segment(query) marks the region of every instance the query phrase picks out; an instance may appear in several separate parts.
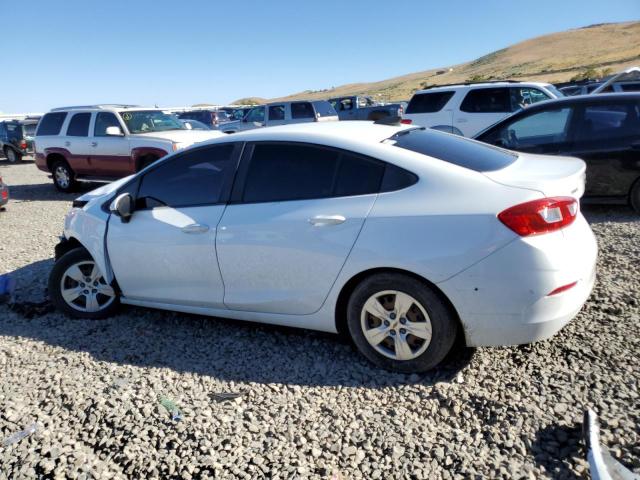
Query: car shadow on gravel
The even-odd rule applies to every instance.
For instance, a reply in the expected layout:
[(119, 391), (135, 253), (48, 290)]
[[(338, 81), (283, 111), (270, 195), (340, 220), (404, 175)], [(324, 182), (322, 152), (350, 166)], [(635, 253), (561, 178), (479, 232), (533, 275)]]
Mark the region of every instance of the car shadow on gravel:
[(10, 273), (16, 284), (13, 293), (0, 308), (0, 335), (27, 337), (67, 350), (88, 352), (95, 360), (144, 367), (163, 368), (213, 377), (224, 381), (270, 383), (318, 386), (345, 386), (379, 388), (418, 383), (427, 385), (452, 381), (471, 362), (474, 350), (458, 344), (440, 367), (422, 375), (406, 375), (384, 371), (368, 363), (345, 338), (338, 335), (248, 322), (123, 306), (119, 314), (107, 320), (74, 320), (57, 313), (46, 298), (46, 279), (54, 261), (44, 259)]
[(581, 425), (568, 426), (566, 425), (550, 425), (536, 432), (535, 440), (532, 443), (530, 450), (537, 464), (543, 467), (553, 478), (562, 479), (572, 479), (583, 478), (571, 469), (571, 464), (584, 457), (582, 442), (582, 434)]
[(584, 216), (590, 224), (608, 223), (615, 222), (615, 223), (640, 222), (640, 215), (634, 211), (628, 205), (610, 205), (588, 204), (581, 204), (581, 210)]
[(47, 183), (35, 184), (9, 185), (10, 200), (15, 201), (71, 201), (81, 195), (97, 188), (103, 185), (102, 183), (90, 182), (80, 182), (75, 192), (65, 193), (59, 192), (54, 186), (52, 181)]

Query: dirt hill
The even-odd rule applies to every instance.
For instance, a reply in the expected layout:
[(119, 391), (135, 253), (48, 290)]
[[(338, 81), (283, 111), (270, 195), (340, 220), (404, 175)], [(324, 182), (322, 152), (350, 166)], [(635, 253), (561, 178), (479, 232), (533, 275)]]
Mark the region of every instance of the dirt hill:
[(629, 66), (640, 64), (640, 21), (609, 24), (600, 24), (537, 37), (491, 53), (466, 63), (414, 73), (375, 82), (350, 84), (319, 91), (306, 91), (273, 100), (322, 99), (338, 96), (364, 94), (386, 101), (408, 99), (415, 90), (431, 85), (470, 81), (505, 79), (557, 82), (565, 81), (590, 69), (617, 71)]

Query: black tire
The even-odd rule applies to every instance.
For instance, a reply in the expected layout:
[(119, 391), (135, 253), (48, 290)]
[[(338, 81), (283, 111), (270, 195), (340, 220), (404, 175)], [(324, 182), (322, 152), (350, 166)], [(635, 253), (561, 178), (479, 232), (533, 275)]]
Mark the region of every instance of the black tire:
[(630, 205), (636, 213), (640, 214), (640, 178), (635, 181), (635, 182), (630, 191), (629, 196), (629, 203)]
[[(445, 358), (452, 348), (458, 332), (458, 324), (457, 319), (443, 299), (426, 284), (410, 276), (398, 273), (383, 273), (370, 276), (364, 280), (356, 287), (349, 300), (347, 308), (347, 321), (350, 334), (358, 350), (368, 359), (379, 367), (404, 373), (420, 373), (434, 368)], [(411, 343), (410, 352), (417, 356), (407, 360), (398, 360), (384, 355), (368, 341), (364, 334), (362, 322), (379, 321), (382, 329), (382, 322), (375, 317), (369, 316), (362, 318), (365, 302), (377, 294), (386, 291), (395, 291), (406, 294), (413, 298), (429, 317), (423, 319), (422, 310), (414, 303), (406, 317), (413, 317), (406, 325), (425, 325), (421, 320), (431, 323), (431, 337), (429, 341), (414, 337), (400, 324), (403, 319), (390, 320), (392, 329), (396, 333), (392, 336), (387, 336), (378, 346), (390, 354), (394, 354), (384, 346), (389, 342), (395, 347), (395, 339), (401, 335)], [(378, 298), (391, 298), (384, 295)]]
[(22, 160), (22, 155), (20, 152), (16, 152), (13, 148), (7, 147), (5, 147), (5, 158), (6, 156), (8, 162), (11, 163), (16, 163)]
[[(63, 282), (71, 282), (68, 288), (86, 288), (79, 284), (73, 285), (74, 280), (67, 275), (67, 271), (74, 266), (79, 266), (83, 274), (91, 273), (90, 266), (94, 261), (88, 251), (83, 248), (75, 248), (62, 256), (55, 264), (50, 274), (48, 282), (48, 293), (51, 301), (55, 307), (69, 317), (91, 319), (102, 319), (112, 316), (119, 307), (119, 294), (113, 289), (114, 296), (113, 300), (109, 300), (109, 296), (96, 292), (98, 288), (93, 290), (98, 303), (103, 302), (105, 307), (95, 311), (84, 311), (82, 305), (88, 306), (87, 295), (79, 295), (74, 303), (70, 303), (62, 296)], [(83, 291), (89, 293), (94, 286), (104, 289), (105, 281), (100, 275), (96, 280), (97, 284), (88, 282), (89, 288)], [(79, 297), (84, 297), (84, 300)]]
[(66, 193), (73, 192), (77, 186), (77, 182), (75, 178), (75, 173), (65, 160), (55, 160), (51, 167), (54, 185), (58, 191)]

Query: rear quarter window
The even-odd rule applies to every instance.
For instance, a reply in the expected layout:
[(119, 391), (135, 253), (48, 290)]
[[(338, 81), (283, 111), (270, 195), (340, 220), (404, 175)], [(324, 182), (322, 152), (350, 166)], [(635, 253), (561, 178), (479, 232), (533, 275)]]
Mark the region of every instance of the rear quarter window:
[(407, 114), (427, 113), (434, 113), (442, 110), (454, 94), (454, 91), (440, 91), (434, 92), (419, 93), (414, 95), (408, 105), (406, 111)]
[(68, 112), (54, 112), (52, 113), (48, 113), (44, 115), (39, 124), (36, 134), (38, 136), (54, 135), (58, 135), (65, 120)]
[(386, 141), (386, 143), (391, 143), (398, 147), (426, 155), (461, 167), (480, 172), (496, 171), (506, 167), (513, 163), (517, 158), (516, 154), (503, 149), (458, 136), (429, 129), (413, 129), (400, 132)]

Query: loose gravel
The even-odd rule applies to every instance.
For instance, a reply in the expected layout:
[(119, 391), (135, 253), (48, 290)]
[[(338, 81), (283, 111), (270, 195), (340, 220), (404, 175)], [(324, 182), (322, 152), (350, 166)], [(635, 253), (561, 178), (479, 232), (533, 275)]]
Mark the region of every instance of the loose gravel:
[[(14, 303), (0, 304), (0, 441), (36, 422), (37, 431), (19, 442), (0, 448), (0, 479), (43, 478), (381, 478), (584, 478), (588, 471), (581, 442), (580, 424), (585, 407), (594, 408), (600, 416), (603, 444), (627, 467), (640, 470), (640, 277), (640, 218), (624, 207), (584, 207), (600, 246), (597, 284), (591, 297), (576, 319), (552, 339), (523, 347), (460, 349), (441, 368), (424, 376), (392, 374), (370, 366), (347, 342), (331, 335), (128, 307), (109, 321), (72, 321), (53, 311), (46, 301), (44, 288), (63, 218), (74, 196), (57, 193), (46, 175), (29, 162), (13, 166), (0, 161), (0, 174), (10, 186), (12, 199), (5, 212), (0, 212), (0, 273), (12, 272), (17, 281)], [(160, 399), (178, 407), (183, 420), (174, 421)]]

